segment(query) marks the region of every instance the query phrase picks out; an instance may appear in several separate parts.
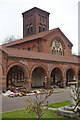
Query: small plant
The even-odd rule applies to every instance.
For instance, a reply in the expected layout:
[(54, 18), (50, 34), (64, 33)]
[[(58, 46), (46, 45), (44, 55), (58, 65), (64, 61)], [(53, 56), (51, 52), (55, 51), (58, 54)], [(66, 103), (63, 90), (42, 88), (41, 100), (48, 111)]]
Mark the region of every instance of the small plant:
[(32, 99), (30, 96), (29, 99), (27, 99), (26, 103), (27, 101), (27, 106), (25, 107), (25, 111), (30, 112), (28, 113), (33, 112), (35, 112), (37, 116), (37, 119), (40, 120), (41, 116), (43, 116), (43, 115), (46, 111), (48, 108), (47, 106), (46, 109), (42, 109), (44, 108), (44, 104), (46, 104), (48, 107), (48, 101), (47, 100), (53, 93), (53, 91), (51, 90), (43, 90), (43, 93), (45, 94), (41, 94), (35, 93), (35, 99)]

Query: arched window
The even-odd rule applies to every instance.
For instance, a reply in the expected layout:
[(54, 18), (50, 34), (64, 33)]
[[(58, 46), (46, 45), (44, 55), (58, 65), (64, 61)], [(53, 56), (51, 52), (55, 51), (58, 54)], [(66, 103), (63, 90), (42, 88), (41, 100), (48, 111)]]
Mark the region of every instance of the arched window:
[(45, 26), (43, 26), (43, 31), (45, 31)]
[(56, 53), (55, 48), (54, 46), (52, 49), (52, 54), (55, 54)]
[(63, 54), (63, 50), (61, 42), (59, 40), (55, 40), (54, 42), (53, 40), (52, 47), (52, 54), (53, 54), (56, 55), (54, 54), (62, 56)]
[(39, 32), (41, 32), (41, 25), (39, 25)]
[(27, 26), (27, 35), (29, 32), (29, 26)]
[(31, 34), (33, 31), (33, 25), (31, 25), (30, 28)]

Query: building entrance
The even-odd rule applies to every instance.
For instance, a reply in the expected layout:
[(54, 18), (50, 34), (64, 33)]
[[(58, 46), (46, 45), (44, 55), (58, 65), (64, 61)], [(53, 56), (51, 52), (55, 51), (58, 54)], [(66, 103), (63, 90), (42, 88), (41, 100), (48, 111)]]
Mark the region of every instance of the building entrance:
[(16, 65), (12, 67), (9, 71), (7, 75), (7, 87), (10, 85), (14, 85), (14, 83), (24, 82), (25, 80), (24, 72), (22, 68), (20, 66)]
[(51, 73), (51, 77), (53, 78), (53, 82), (52, 85), (56, 85), (61, 86), (62, 78), (62, 71), (58, 68), (54, 68)]
[(39, 67), (38, 67), (34, 69), (32, 75), (32, 87), (43, 87), (44, 85), (44, 81), (45, 77), (43, 69)]
[(68, 86), (68, 82), (73, 82), (75, 74), (73, 69), (68, 69), (66, 73), (66, 86)]

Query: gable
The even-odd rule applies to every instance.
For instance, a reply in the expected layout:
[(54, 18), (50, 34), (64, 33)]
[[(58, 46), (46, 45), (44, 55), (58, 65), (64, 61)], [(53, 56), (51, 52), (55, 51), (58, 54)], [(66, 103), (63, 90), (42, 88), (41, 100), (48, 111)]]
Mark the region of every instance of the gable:
[[(53, 37), (57, 38), (57, 37), (62, 39), (62, 41), (66, 42), (68, 44), (70, 44), (68, 45), (72, 47), (73, 45), (70, 41), (59, 28), (54, 29), (50, 30), (51, 32), (45, 35), (44, 36), (43, 38), (48, 40), (53, 39), (55, 38)], [(64, 40), (65, 40), (66, 41), (64, 41)]]
[(30, 36), (22, 39), (11, 42), (3, 45), (5, 47), (10, 47), (19, 49), (35, 51), (40, 52), (48, 53), (52, 54), (52, 45), (54, 41), (56, 41), (60, 43), (60, 47), (61, 45), (62, 47), (63, 54), (62, 55), (66, 56), (70, 56), (72, 55), (72, 51), (71, 50), (73, 45), (72, 44), (64, 34), (59, 28), (55, 28), (55, 29), (44, 31), (46, 32), (39, 33), (35, 35)]
[[(72, 44), (64, 34), (58, 27), (55, 31), (52, 31), (43, 38), (47, 39), (47, 48), (50, 48), (46, 50), (48, 51), (46, 52), (52, 53), (52, 48), (54, 41), (59, 42), (60, 46), (62, 46), (63, 51), (63, 55), (66, 56), (72, 56), (72, 47), (73, 45)], [(54, 49), (54, 48), (53, 47), (53, 49)], [(56, 49), (56, 48), (55, 47), (55, 49)], [(57, 51), (58, 53), (58, 50)]]

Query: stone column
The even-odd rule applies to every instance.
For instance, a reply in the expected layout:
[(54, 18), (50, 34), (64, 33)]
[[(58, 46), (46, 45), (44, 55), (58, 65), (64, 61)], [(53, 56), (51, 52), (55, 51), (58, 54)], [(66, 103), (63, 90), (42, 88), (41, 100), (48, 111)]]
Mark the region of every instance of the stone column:
[(76, 81), (78, 86), (78, 76), (76, 76)]
[(7, 86), (6, 85), (6, 76), (4, 76), (0, 77), (0, 79), (1, 83), (0, 81), (0, 87), (2, 87), (2, 90), (6, 90)]
[(75, 79), (76, 83), (77, 81), (76, 87), (78, 84), (78, 74), (76, 72)]
[(61, 86), (64, 87), (66, 86), (66, 79), (67, 78), (63, 77), (61, 82)]
[(44, 87), (47, 88), (47, 76), (45, 76), (45, 79), (44, 82), (45, 80)]

